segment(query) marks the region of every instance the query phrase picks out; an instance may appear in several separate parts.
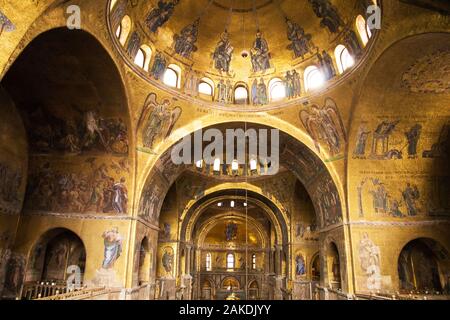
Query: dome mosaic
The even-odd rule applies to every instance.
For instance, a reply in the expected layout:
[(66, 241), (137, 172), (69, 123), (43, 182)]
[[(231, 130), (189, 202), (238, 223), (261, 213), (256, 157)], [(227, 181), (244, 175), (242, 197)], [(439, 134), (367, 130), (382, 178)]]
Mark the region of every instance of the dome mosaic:
[(140, 75), (152, 82), (159, 82), (165, 87), (191, 97), (213, 102), (217, 105), (251, 105), (256, 106), (277, 105), (288, 100), (300, 98), (349, 72), (365, 55), (375, 32), (368, 25), (367, 8), (377, 2), (373, 0), (346, 0), (240, 0), (184, 0), (134, 1), (112, 0), (110, 4), (109, 27), (119, 51), (131, 67)]

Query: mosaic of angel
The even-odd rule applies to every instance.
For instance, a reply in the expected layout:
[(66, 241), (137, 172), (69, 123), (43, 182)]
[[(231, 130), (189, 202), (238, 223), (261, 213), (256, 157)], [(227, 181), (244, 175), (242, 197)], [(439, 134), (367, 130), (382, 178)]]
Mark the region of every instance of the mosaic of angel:
[(346, 132), (336, 104), (331, 98), (326, 98), (324, 106), (313, 105), (305, 110), (300, 111), (300, 119), (311, 138), (313, 139), (315, 146), (319, 153), (321, 150), (320, 145), (321, 143), (325, 144), (333, 156), (338, 154), (341, 152), (346, 140)]
[(148, 15), (145, 22), (150, 31), (154, 33), (162, 26), (168, 21), (173, 14), (176, 6), (179, 2), (179, 0), (168, 1), (164, 1), (160, 0), (157, 5), (157, 7), (152, 10)]
[(148, 148), (152, 149), (157, 139), (166, 139), (171, 133), (182, 112), (181, 107), (171, 107), (171, 102), (167, 98), (160, 103), (158, 103), (156, 94), (152, 93), (146, 99), (141, 117), (139, 123), (143, 123), (142, 130), (142, 135), (143, 145)]

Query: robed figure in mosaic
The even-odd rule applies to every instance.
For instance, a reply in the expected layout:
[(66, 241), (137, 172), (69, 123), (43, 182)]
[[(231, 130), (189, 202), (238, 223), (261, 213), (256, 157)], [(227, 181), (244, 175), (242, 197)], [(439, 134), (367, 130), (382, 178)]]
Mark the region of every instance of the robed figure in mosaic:
[(180, 35), (174, 35), (175, 47), (175, 52), (183, 57), (188, 58), (192, 55), (192, 53), (197, 51), (197, 47), (195, 44), (197, 41), (198, 33), (198, 29), (200, 20), (198, 18), (194, 23), (187, 26), (182, 30)]
[(150, 31), (154, 33), (162, 26), (168, 21), (173, 14), (176, 6), (179, 2), (179, 0), (166, 1), (160, 0), (157, 5), (157, 7), (152, 10), (148, 15), (145, 22)]
[(102, 236), (104, 240), (104, 259), (102, 265), (102, 269), (109, 269), (113, 268), (115, 262), (120, 256), (122, 252), (122, 244), (123, 240), (121, 235), (119, 233), (117, 228), (112, 229), (112, 230), (104, 232)]
[(226, 30), (221, 36), (221, 38), (216, 47), (215, 51), (213, 55), (214, 65), (215, 69), (219, 70), (219, 71), (228, 73), (230, 71), (230, 67), (232, 56), (234, 49), (229, 40), (229, 35)]
[(269, 47), (267, 41), (262, 37), (262, 33), (259, 31), (257, 31), (256, 38), (253, 44), (251, 51), (251, 57), (253, 72), (265, 71), (270, 68), (270, 56)]
[(312, 36), (309, 34), (305, 34), (304, 29), (294, 22), (286, 18), (287, 28), (287, 36), (291, 43), (288, 47), (288, 49), (293, 51), (296, 58), (300, 57), (304, 58), (305, 55), (311, 51), (311, 43), (310, 43)]

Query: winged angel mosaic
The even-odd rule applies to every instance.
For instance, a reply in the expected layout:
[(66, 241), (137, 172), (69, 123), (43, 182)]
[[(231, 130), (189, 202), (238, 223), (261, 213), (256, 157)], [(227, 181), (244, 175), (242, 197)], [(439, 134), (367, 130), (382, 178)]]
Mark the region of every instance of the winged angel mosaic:
[(169, 99), (165, 99), (160, 104), (157, 100), (157, 96), (155, 93), (151, 93), (147, 98), (144, 105), (142, 114), (139, 122), (142, 129), (142, 140), (144, 147), (152, 149), (157, 141), (164, 141), (171, 133), (176, 123), (181, 116), (182, 110), (180, 107), (172, 107)]
[(327, 98), (323, 106), (321, 107), (315, 104), (308, 108), (300, 111), (300, 119), (306, 130), (312, 139), (318, 152), (321, 152), (321, 145), (325, 145), (332, 156), (335, 156), (341, 152), (347, 140), (345, 129), (341, 118), (339, 112), (337, 105), (333, 99)]

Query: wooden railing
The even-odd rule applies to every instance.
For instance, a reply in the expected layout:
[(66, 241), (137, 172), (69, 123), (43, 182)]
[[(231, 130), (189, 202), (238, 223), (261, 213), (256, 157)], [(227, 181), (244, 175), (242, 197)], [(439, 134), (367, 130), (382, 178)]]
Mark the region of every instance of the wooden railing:
[(31, 300), (43, 298), (66, 293), (69, 291), (65, 282), (58, 282), (45, 282), (29, 283), (25, 284), (22, 293), (22, 299)]
[(73, 291), (61, 294), (57, 294), (55, 295), (37, 299), (35, 300), (92, 300), (94, 297), (99, 296), (108, 295), (110, 292), (110, 290), (104, 287), (100, 288), (92, 288), (86, 289), (88, 288)]
[(315, 291), (321, 300), (450, 300), (450, 296), (445, 294), (421, 294), (417, 293), (413, 294), (399, 294), (376, 292), (378, 293), (360, 293), (350, 294), (346, 293), (339, 289), (335, 289), (317, 286)]

